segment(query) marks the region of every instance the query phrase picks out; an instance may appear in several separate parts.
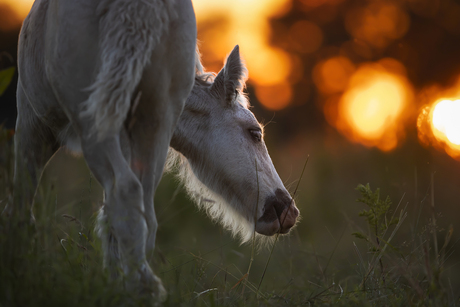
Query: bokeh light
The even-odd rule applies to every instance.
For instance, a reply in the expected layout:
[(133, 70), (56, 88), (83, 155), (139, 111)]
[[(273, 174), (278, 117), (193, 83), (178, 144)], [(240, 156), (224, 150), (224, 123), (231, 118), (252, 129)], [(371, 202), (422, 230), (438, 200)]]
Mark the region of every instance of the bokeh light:
[(409, 15), (401, 8), (394, 3), (381, 1), (371, 1), (368, 6), (351, 9), (347, 12), (345, 20), (345, 25), (350, 34), (357, 39), (364, 41), (376, 48), (385, 48), (389, 43), (395, 39), (401, 38), (407, 31), (409, 29), (410, 21)]
[(400, 63), (392, 59), (385, 59), (376, 63), (363, 64), (351, 76), (347, 88), (341, 97), (333, 99), (336, 103), (326, 103), (324, 109), (327, 120), (350, 140), (372, 147), (377, 147), (384, 151), (393, 150), (404, 136), (404, 130), (405, 120), (410, 112), (412, 100), (412, 89), (404, 74), (404, 68)]
[(432, 122), (433, 126), (433, 130), (436, 136), (440, 138), (447, 139), (451, 143), (455, 145), (460, 145), (460, 100), (450, 101), (452, 100), (442, 100), (436, 104), (433, 108)]
[(349, 80), (355, 70), (355, 66), (348, 58), (341, 56), (333, 57), (319, 63), (315, 67), (313, 71), (313, 80), (315, 84), (321, 92), (328, 94), (334, 94), (332, 93), (343, 92), (347, 88)]
[(290, 103), (292, 96), (292, 88), (288, 82), (282, 82), (275, 85), (265, 87), (263, 86), (256, 86), (255, 92), (259, 100), (267, 109), (277, 111), (275, 110), (280, 110), (286, 107)]
[(442, 90), (435, 86), (424, 91), (422, 95), (427, 96), (427, 99), (433, 101), (423, 107), (419, 114), (417, 121), (418, 136), (421, 143), (427, 146), (433, 146), (439, 150), (443, 151), (452, 157), (460, 160), (460, 92), (459, 88), (460, 84), (460, 79), (455, 85), (448, 89)]
[(322, 44), (323, 40), (323, 35), (322, 31), (319, 26), (313, 23), (306, 20), (300, 20), (290, 27), (289, 32), (289, 36), (291, 48), (298, 52), (303, 53), (312, 53), (318, 50)]

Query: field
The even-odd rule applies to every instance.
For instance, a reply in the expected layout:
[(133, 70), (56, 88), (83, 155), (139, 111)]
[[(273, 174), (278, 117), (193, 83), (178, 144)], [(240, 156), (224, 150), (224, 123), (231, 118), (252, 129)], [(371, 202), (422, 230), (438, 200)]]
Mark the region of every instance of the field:
[[(288, 236), (280, 237), (274, 246), (254, 247), (251, 243), (242, 245), (219, 226), (214, 224), (188, 200), (181, 187), (170, 174), (165, 175), (155, 198), (159, 225), (157, 247), (149, 262), (168, 290), (168, 296), (163, 306), (445, 306), (460, 306), (460, 290), (458, 238), (457, 218), (458, 194), (454, 206), (440, 204), (438, 199), (444, 200), (452, 186), (438, 188), (444, 179), (440, 171), (433, 176), (430, 167), (411, 171), (412, 180), (405, 180), (405, 166), (395, 164), (408, 149), (395, 154), (398, 158), (334, 142), (334, 146), (341, 146), (341, 154), (334, 157), (326, 139), (338, 137), (331, 135), (324, 138), (313, 138), (305, 145), (310, 158), (296, 194), (297, 203), (303, 217), (297, 228)], [(102, 189), (89, 172), (83, 160), (72, 156), (61, 150), (48, 166), (38, 192), (34, 209), (36, 223), (33, 228), (23, 224), (18, 227), (14, 219), (0, 218), (0, 306), (145, 306), (153, 304), (145, 298), (136, 297), (124, 290), (122, 284), (109, 281), (103, 270), (100, 244), (93, 232), (95, 214), (102, 201)], [(2, 129), (0, 195), (2, 210), (12, 190), (12, 141), (10, 132)], [(290, 189), (294, 193), (306, 156), (291, 160)], [(274, 150), (274, 164), (282, 167), (287, 154)], [(361, 186), (360, 192), (354, 188), (368, 181), (371, 189)], [(436, 165), (454, 170), (438, 161)], [(386, 199), (387, 194), (391, 195), (391, 206)], [(380, 185), (380, 197), (374, 193)], [(441, 193), (433, 195), (434, 187)], [(290, 176), (280, 172), (283, 179)]]

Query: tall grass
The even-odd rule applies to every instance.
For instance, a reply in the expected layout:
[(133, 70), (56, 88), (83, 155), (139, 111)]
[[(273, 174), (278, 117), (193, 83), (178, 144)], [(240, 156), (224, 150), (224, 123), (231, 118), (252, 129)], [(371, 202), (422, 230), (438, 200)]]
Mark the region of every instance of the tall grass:
[[(166, 176), (156, 195), (159, 226), (157, 249), (150, 263), (168, 290), (168, 297), (163, 306), (428, 306), (460, 306), (458, 289), (454, 289), (444, 277), (446, 260), (455, 250), (455, 242), (449, 242), (454, 228), (442, 231), (437, 223), (438, 215), (433, 203), (418, 210), (432, 210), (429, 221), (419, 220), (415, 226), (408, 221), (407, 203), (403, 198), (395, 207), (389, 198), (381, 199), (379, 190), (374, 191), (368, 186), (358, 186), (364, 211), (358, 212), (359, 207), (339, 236), (321, 244), (331, 252), (320, 254), (295, 229), (289, 237), (280, 237), (267, 269), (265, 266), (270, 250), (263, 250), (254, 255), (252, 245), (240, 246), (217, 225), (213, 225), (197, 212), (171, 178)], [(0, 217), (0, 306), (149, 306), (153, 304), (149, 299), (136, 297), (124, 289), (122, 285), (110, 282), (102, 268), (102, 258), (100, 244), (93, 234), (94, 220), (93, 209), (98, 205), (85, 193), (90, 194), (97, 184), (89, 175), (82, 189), (83, 195), (70, 206), (64, 206), (58, 201), (56, 188), (52, 181), (41, 185), (36, 200), (34, 211), (36, 222), (34, 226), (18, 225), (13, 218)], [(13, 186), (12, 132), (2, 129), (0, 135), (0, 210), (11, 200)], [(344, 244), (355, 253), (342, 253)], [(358, 226), (360, 220), (365, 221), (364, 227)], [(258, 290), (261, 277), (263, 282)]]

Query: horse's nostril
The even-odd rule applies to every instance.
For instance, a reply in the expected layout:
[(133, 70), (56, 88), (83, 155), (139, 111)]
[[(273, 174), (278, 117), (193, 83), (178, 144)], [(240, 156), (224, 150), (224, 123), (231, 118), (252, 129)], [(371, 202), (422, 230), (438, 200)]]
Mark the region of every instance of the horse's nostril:
[(259, 222), (264, 222), (269, 223), (281, 219), (282, 222), (289, 214), (289, 219), (294, 219), (299, 216), (299, 212), (295, 205), (295, 202), (287, 192), (280, 189), (277, 189), (274, 194), (266, 198), (264, 206), (264, 211), (263, 215), (259, 218)]

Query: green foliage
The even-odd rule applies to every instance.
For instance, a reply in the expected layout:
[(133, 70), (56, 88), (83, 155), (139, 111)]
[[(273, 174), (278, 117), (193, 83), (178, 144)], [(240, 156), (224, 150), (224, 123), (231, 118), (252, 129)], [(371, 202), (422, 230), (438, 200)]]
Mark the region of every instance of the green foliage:
[(0, 95), (1, 97), (10, 84), (12, 80), (16, 70), (15, 67), (9, 67), (9, 68), (2, 70), (0, 70)]
[[(399, 241), (411, 243), (397, 244), (393, 242), (396, 234), (407, 216), (406, 207), (402, 209), (398, 217), (388, 217), (392, 203), (388, 195), (383, 201), (380, 197), (380, 192), (377, 188), (374, 193), (368, 184), (364, 186), (360, 184), (357, 189), (362, 195), (358, 200), (369, 208), (360, 212), (359, 216), (365, 218), (372, 235), (366, 235), (362, 231), (352, 233), (354, 237), (366, 242), (370, 257), (366, 263), (355, 244), (362, 267), (362, 280), (358, 289), (364, 293), (366, 298), (375, 302), (379, 305), (385, 306), (389, 303), (381, 298), (386, 297), (392, 297), (392, 304), (397, 305), (407, 303), (416, 306), (444, 306), (448, 303), (446, 288), (441, 281), (441, 275), (445, 261), (445, 251), (453, 232), (452, 226), (445, 238), (444, 245), (439, 253), (437, 247), (437, 230), (434, 215), (429, 223), (423, 228), (422, 232), (411, 238), (404, 237), (400, 234)], [(432, 235), (434, 239), (432, 243), (431, 239)], [(408, 250), (408, 246), (413, 248)]]
[[(388, 195), (384, 200), (380, 199), (380, 189), (376, 189), (373, 193), (369, 184), (363, 185), (360, 183), (356, 189), (361, 193), (361, 197), (357, 201), (363, 203), (369, 207), (369, 210), (364, 210), (359, 213), (359, 216), (365, 217), (372, 230), (374, 228), (374, 233), (376, 237), (380, 237), (381, 234), (387, 230), (390, 226), (398, 223), (399, 219), (393, 216), (390, 220), (387, 219), (387, 215), (389, 212), (390, 207), (392, 203)], [(366, 236), (361, 234), (361, 238)]]

